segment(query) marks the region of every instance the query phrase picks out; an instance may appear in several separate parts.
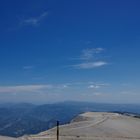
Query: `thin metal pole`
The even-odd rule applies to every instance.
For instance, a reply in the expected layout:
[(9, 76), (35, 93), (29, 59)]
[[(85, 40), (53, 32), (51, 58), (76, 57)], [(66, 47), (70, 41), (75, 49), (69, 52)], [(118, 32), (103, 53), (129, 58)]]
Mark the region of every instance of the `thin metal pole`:
[(57, 140), (59, 140), (59, 121), (57, 121)]

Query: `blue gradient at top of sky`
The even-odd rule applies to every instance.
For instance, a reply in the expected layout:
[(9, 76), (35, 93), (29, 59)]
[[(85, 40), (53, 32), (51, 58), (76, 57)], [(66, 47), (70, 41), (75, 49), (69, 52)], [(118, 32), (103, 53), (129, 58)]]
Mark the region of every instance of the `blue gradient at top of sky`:
[[(0, 3), (0, 70), (0, 100), (8, 101), (23, 101), (36, 102), (40, 102), (44, 96), (48, 99), (41, 102), (48, 102), (51, 98), (55, 101), (72, 100), (79, 99), (79, 100), (103, 102), (127, 102), (138, 103), (140, 95), (139, 81), (140, 73), (140, 54), (139, 56), (140, 48), (140, 2), (137, 0), (118, 0), (116, 1), (108, 0), (32, 0), (1, 0)], [(80, 65), (89, 61), (80, 59), (83, 51), (95, 49), (101, 48), (104, 50), (98, 56), (98, 62), (102, 61), (106, 62), (106, 65), (89, 68), (84, 68)], [(52, 85), (52, 89), (44, 89), (35, 94), (34, 91), (29, 91), (18, 93), (14, 93), (6, 90), (5, 88), (21, 86), (27, 86), (30, 85)], [(99, 84), (109, 85), (105, 88), (100, 88), (92, 87), (94, 82), (94, 86)], [(66, 85), (69, 87), (65, 90), (58, 88), (61, 85)], [(90, 62), (96, 62), (95, 57)], [(83, 95), (87, 93), (87, 97)], [(35, 99), (33, 101), (33, 95)]]

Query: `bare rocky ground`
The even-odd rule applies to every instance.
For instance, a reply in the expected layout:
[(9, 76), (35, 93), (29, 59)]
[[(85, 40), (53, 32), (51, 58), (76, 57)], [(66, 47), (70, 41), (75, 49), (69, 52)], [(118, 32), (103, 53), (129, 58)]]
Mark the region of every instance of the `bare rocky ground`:
[[(60, 140), (140, 140), (140, 119), (129, 116), (126, 116), (115, 113), (111, 113), (101, 112), (100, 113), (94, 112), (88, 112), (83, 114), (82, 114), (77, 117), (73, 120), (72, 120), (70, 124), (65, 124), (67, 125), (60, 126)], [(18, 139), (19, 140), (56, 140), (56, 128), (54, 128), (47, 131), (41, 133), (37, 135), (23, 136), (25, 137), (18, 138)], [(17, 140), (17, 139), (7, 139), (3, 137), (1, 138), (0, 136), (0, 140)]]
[(0, 140), (18, 140), (15, 138), (7, 137), (1, 136), (0, 135)]

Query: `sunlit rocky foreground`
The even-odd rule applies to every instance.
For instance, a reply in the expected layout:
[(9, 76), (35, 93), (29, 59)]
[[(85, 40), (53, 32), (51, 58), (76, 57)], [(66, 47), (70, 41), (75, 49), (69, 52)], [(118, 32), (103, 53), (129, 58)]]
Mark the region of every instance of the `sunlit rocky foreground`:
[[(116, 113), (112, 113), (100, 112), (101, 113), (93, 112), (88, 112), (83, 114), (82, 114), (73, 119), (70, 124), (65, 124), (67, 125), (60, 126), (60, 135), (59, 139), (62, 140), (140, 140), (140, 119), (129, 116), (121, 115)], [(54, 128), (47, 131), (41, 133), (37, 135), (33, 135), (21, 137), (17, 139), (14, 139), (6, 137), (0, 137), (0, 140), (56, 140), (56, 128)]]

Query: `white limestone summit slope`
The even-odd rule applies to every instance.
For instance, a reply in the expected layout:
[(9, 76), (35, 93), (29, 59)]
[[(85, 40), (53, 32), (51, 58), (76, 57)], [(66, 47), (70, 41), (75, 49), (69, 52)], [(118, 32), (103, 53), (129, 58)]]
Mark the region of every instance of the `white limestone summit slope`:
[[(60, 140), (140, 140), (140, 119), (129, 116), (121, 115), (116, 113), (96, 112), (87, 112), (76, 117), (76, 118), (72, 120), (70, 124), (68, 124), (60, 126)], [(25, 137), (20, 138), (20, 139), (25, 140), (56, 140), (56, 128), (54, 128), (47, 131), (41, 133), (37, 135), (33, 135)]]

